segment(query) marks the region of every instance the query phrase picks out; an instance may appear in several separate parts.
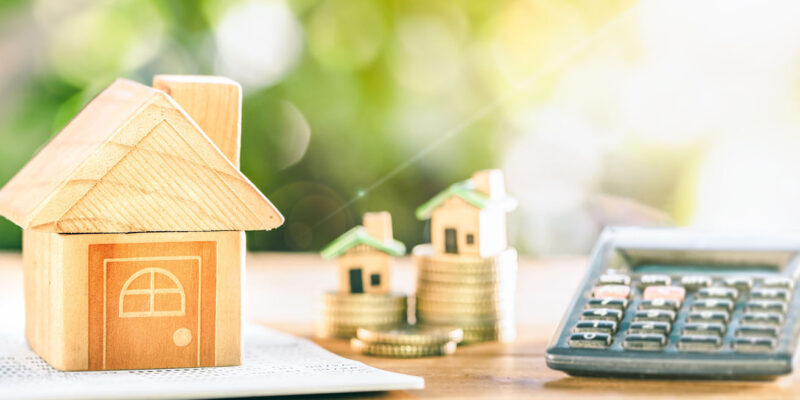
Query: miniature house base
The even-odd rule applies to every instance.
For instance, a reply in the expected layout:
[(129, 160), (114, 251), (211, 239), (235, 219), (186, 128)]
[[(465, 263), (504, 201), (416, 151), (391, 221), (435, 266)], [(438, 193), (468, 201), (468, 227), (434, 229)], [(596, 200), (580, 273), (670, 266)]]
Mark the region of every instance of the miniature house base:
[(242, 284), (245, 246), (244, 232), (238, 231), (111, 234), (61, 234), (24, 229), (23, 238), (24, 283), (26, 314), (26, 337), (32, 349), (54, 367), (61, 370), (87, 370), (165, 368), (238, 365), (241, 361), (241, 324)]

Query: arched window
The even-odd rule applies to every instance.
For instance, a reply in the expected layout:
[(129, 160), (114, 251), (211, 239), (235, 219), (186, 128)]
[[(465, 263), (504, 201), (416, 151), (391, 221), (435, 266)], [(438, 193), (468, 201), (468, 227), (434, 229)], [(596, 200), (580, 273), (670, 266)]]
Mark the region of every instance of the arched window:
[(145, 268), (138, 271), (129, 277), (122, 288), (119, 299), (119, 318), (185, 316), (185, 292), (177, 278), (170, 271), (160, 268)]

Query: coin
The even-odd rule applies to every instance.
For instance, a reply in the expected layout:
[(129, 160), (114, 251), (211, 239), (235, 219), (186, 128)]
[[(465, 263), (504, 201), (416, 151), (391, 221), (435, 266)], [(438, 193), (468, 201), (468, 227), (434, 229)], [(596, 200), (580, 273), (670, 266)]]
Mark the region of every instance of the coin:
[(407, 306), (408, 302), (407, 296), (395, 293), (389, 294), (355, 294), (335, 292), (325, 292), (315, 305), (316, 317), (315, 332), (316, 336), (325, 338), (332, 337), (349, 338), (355, 336), (357, 328), (362, 327), (374, 329), (387, 330), (408, 324)]
[(483, 314), (490, 313), (502, 313), (513, 312), (514, 304), (511, 300), (478, 302), (453, 302), (433, 301), (423, 298), (417, 298), (416, 301), (417, 310), (422, 310), (433, 313), (445, 313), (452, 312), (460, 314), (465, 313)]
[(435, 327), (405, 326), (405, 327), (389, 330), (385, 330), (362, 328), (357, 329), (357, 338), (366, 343), (375, 344), (379, 343), (405, 345), (425, 345), (442, 344), (448, 342), (460, 342), (463, 337), (463, 332), (460, 328), (444, 327)]
[(327, 305), (344, 306), (364, 306), (385, 307), (398, 306), (407, 304), (407, 296), (402, 294), (393, 293), (387, 294), (375, 294), (363, 293), (355, 294), (331, 291), (324, 292), (321, 298), (322, 303)]
[(359, 317), (370, 318), (374, 317), (378, 318), (392, 315), (393, 316), (406, 315), (406, 307), (390, 309), (371, 309), (367, 308), (363, 309), (334, 307), (321, 307), (317, 309), (317, 315), (325, 316), (335, 318), (342, 318)]
[(437, 273), (421, 272), (418, 277), (418, 281), (422, 282), (451, 284), (485, 286), (502, 283), (508, 284), (515, 283), (516, 272), (508, 272), (500, 275), (496, 274), (479, 275), (477, 274), (451, 274)]
[(424, 244), (413, 247), (412, 255), (416, 264), (420, 269), (433, 270), (445, 272), (472, 273), (478, 273), (491, 272), (495, 270), (499, 267), (504, 267), (510, 265), (516, 266), (518, 257), (516, 250), (512, 248), (507, 249), (498, 255), (491, 257), (484, 257), (461, 255), (435, 255), (432, 248), (429, 244)]
[(496, 256), (484, 258), (464, 255), (435, 255), (431, 246), (417, 246), (414, 250), (414, 261), (418, 271), (417, 292), (415, 299), (415, 314), (417, 323), (424, 327), (452, 326), (462, 328), (463, 334), (463, 343), (472, 343), (493, 340), (507, 341), (513, 339), (516, 333), (515, 322), (514, 294), (516, 290), (517, 262), (517, 254), (513, 247)]
[(355, 326), (376, 325), (380, 325), (401, 322), (406, 322), (407, 318), (406, 313), (401, 314), (391, 315), (334, 315), (328, 314), (321, 316), (320, 321), (330, 324)]
[(374, 344), (365, 342), (354, 337), (351, 341), (351, 348), (363, 354), (386, 357), (401, 358), (411, 358), (435, 356), (453, 354), (457, 346), (456, 342), (451, 341), (442, 344), (422, 345), (405, 345), (376, 343)]

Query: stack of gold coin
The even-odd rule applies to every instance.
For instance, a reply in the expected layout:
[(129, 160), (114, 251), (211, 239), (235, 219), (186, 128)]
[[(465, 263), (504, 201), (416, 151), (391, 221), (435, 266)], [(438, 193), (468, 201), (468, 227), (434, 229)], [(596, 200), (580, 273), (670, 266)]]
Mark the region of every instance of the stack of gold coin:
[(316, 336), (325, 338), (329, 337), (348, 338), (355, 337), (357, 328), (384, 329), (393, 329), (407, 324), (408, 317), (407, 296), (395, 293), (383, 294), (356, 294), (333, 292), (324, 292), (317, 305), (317, 311), (318, 319), (316, 325)]
[(471, 343), (487, 341), (512, 341), (516, 335), (514, 312), (514, 300), (517, 270), (517, 252), (511, 247), (497, 256), (485, 258), (465, 255), (436, 255), (428, 244), (414, 247), (413, 258), (418, 270), (416, 301), (416, 317), (419, 324), (430, 326), (454, 326), (463, 329), (464, 336), (463, 343)]
[(425, 357), (446, 355), (454, 353), (457, 345), (463, 338), (463, 330), (456, 328), (437, 328), (409, 326), (398, 329), (386, 330), (359, 328), (357, 332), (357, 338), (351, 339), (351, 348), (363, 354), (386, 357), (405, 358)]

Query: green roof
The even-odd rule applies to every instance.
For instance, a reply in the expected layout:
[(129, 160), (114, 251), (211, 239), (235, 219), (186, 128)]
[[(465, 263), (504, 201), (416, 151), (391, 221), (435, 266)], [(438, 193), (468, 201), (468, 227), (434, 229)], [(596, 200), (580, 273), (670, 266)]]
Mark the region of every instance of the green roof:
[(326, 259), (330, 259), (335, 258), (343, 254), (355, 245), (364, 244), (394, 256), (400, 256), (404, 255), (406, 249), (404, 244), (396, 240), (386, 243), (375, 237), (367, 233), (366, 229), (362, 226), (356, 226), (340, 236), (321, 251), (321, 256)]
[(517, 204), (515, 199), (507, 195), (497, 199), (493, 199), (485, 195), (474, 190), (474, 185), (471, 179), (456, 183), (452, 185), (429, 200), (419, 207), (416, 211), (416, 217), (421, 220), (428, 219), (435, 208), (436, 208), (453, 195), (462, 199), (468, 203), (480, 209), (497, 206), (501, 207), (507, 212), (516, 208)]

